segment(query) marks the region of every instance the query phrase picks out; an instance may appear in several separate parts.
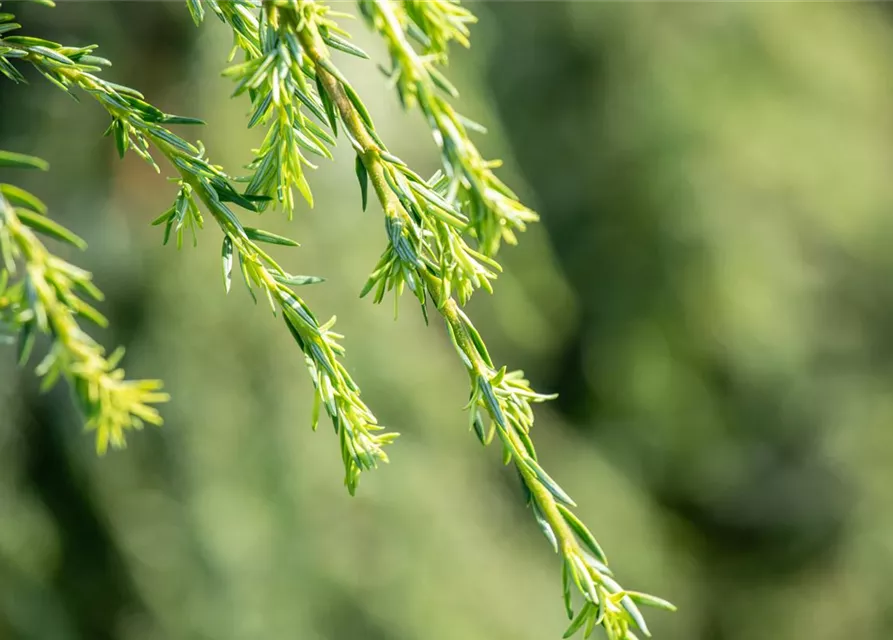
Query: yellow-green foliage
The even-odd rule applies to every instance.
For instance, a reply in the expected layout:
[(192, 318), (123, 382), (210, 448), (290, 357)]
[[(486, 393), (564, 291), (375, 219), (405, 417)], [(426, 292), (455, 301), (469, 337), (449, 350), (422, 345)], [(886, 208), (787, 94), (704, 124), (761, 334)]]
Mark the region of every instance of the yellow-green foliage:
[[(360, 0), (358, 9), (385, 44), (392, 62), (386, 72), (405, 108), (421, 110), (441, 154), (442, 170), (425, 179), (387, 148), (363, 100), (335, 63), (339, 54), (368, 58), (336, 21), (342, 15), (313, 0), (277, 0), (261, 4), (189, 0), (189, 10), (198, 24), (209, 10), (232, 30), (235, 53), (242, 57), (223, 72), (251, 102), (248, 127), (263, 126), (268, 130), (250, 165), (246, 188), (208, 158), (203, 147), (174, 134), (168, 126), (203, 124), (196, 119), (166, 114), (148, 102), (137, 90), (107, 81), (98, 74), (111, 63), (94, 55), (94, 47), (70, 47), (37, 37), (9, 35), (19, 29), (10, 14), (0, 18), (0, 71), (13, 81), (24, 81), (18, 66), (29, 65), (66, 92), (95, 99), (112, 119), (107, 131), (122, 158), (130, 149), (158, 170), (157, 157), (175, 173), (176, 201), (153, 224), (164, 226), (164, 243), (176, 232), (178, 248), (188, 230), (196, 243), (206, 212), (223, 232), (221, 255), (225, 291), (230, 291), (233, 270), (238, 268), (252, 297), (259, 293), (282, 318), (303, 355), (314, 389), (313, 427), (324, 409), (339, 438), (347, 488), (354, 493), (361, 472), (388, 460), (383, 450), (398, 434), (384, 433), (341, 361), (344, 352), (331, 320), (321, 324), (293, 288), (323, 279), (287, 273), (260, 245), (298, 246), (288, 238), (244, 224), (236, 208), (259, 214), (272, 203), (293, 214), (296, 189), (312, 207), (313, 199), (307, 175), (310, 154), (329, 159), (339, 136), (354, 148), (362, 209), (374, 198), (383, 210), (386, 247), (360, 295), (374, 292), (375, 303), (393, 291), (395, 308), (406, 287), (419, 304), (426, 323), (431, 312), (440, 316), (469, 380), (468, 425), (485, 446), (498, 436), (505, 464), (514, 466), (531, 513), (560, 558), (564, 605), (571, 621), (564, 638), (601, 626), (611, 640), (635, 640), (634, 628), (650, 636), (638, 604), (673, 610), (668, 601), (620, 587), (595, 536), (571, 510), (577, 506), (540, 463), (531, 438), (534, 416), (531, 405), (553, 398), (532, 390), (523, 373), (494, 363), (483, 339), (463, 308), (479, 288), (490, 292), (501, 269), (495, 258), (502, 242), (512, 243), (537, 217), (494, 173), (500, 162), (485, 160), (468, 133), (484, 128), (459, 114), (452, 105), (459, 93), (442, 72), (452, 40), (468, 47), (473, 15), (454, 1)], [(51, 352), (38, 369), (49, 385), (62, 376), (70, 380), (100, 449), (124, 445), (123, 430), (161, 421), (153, 404), (167, 400), (157, 381), (126, 382), (117, 366), (120, 353), (106, 359), (102, 349), (78, 328), (77, 317), (102, 318), (75, 294), (75, 288), (99, 298), (88, 274), (50, 254), (33, 232), (37, 231), (81, 246), (81, 240), (50, 220), (35, 197), (7, 185), (0, 200), (0, 244), (4, 258), (0, 294), (0, 312), (8, 328), (19, 333), (25, 360), (35, 329), (52, 336)], [(9, 154), (0, 157), (7, 164), (39, 164), (36, 160)]]

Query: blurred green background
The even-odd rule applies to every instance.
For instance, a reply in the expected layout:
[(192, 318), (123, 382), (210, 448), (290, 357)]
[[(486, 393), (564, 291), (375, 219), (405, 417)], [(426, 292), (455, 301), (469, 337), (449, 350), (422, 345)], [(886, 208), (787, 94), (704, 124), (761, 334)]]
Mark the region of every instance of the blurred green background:
[[(480, 18), (470, 51), (456, 51), (450, 72), (463, 94), (461, 111), (492, 129), (480, 143), (486, 155), (506, 158), (501, 174), (543, 217), (516, 248), (505, 249), (495, 296), (478, 295), (469, 309), (497, 361), (525, 370), (537, 389), (561, 396), (538, 410), (534, 436), (546, 466), (575, 498), (624, 585), (668, 597), (681, 609), (647, 617), (657, 639), (888, 639), (893, 637), (893, 44), (893, 10), (882, 4), (651, 4), (492, 2), (473, 5)], [(131, 435), (129, 448), (98, 459), (63, 386), (42, 397), (30, 370), (16, 371), (10, 348), (0, 360), (0, 639), (482, 640), (559, 638), (564, 626), (559, 565), (523, 504), (515, 477), (465, 429), (466, 377), (440, 326), (425, 327), (409, 299), (397, 323), (390, 305), (374, 306), (357, 295), (386, 241), (377, 209), (361, 214), (349, 148), (310, 176), (318, 204), (289, 223), (276, 213), (264, 214), (263, 227), (295, 237), (304, 245), (280, 256), (286, 269), (329, 279), (302, 292), (320, 317), (337, 314), (347, 348), (347, 365), (382, 422), (405, 434), (391, 450), (392, 464), (364, 476), (357, 498), (343, 490), (340, 456), (328, 423), (309, 431), (309, 380), (287, 331), (239, 287), (224, 297), (219, 268), (219, 231), (206, 227), (197, 249), (165, 247), (148, 222), (171, 204), (174, 188), (134, 156), (118, 161), (99, 106), (72, 100), (36, 76), (29, 87), (0, 82), (0, 148), (44, 156), (52, 165), (46, 176), (15, 175), (92, 246), (77, 262), (95, 272), (113, 328), (98, 335), (104, 345), (126, 344), (128, 374), (163, 378), (175, 399), (164, 408), (166, 426)], [(96, 41), (114, 62), (109, 78), (139, 88), (164, 111), (204, 118), (209, 126), (183, 132), (201, 137), (215, 162), (238, 174), (259, 139), (245, 130), (246, 101), (227, 100), (232, 88), (220, 75), (231, 41), (213, 17), (197, 30), (180, 2), (61, 3), (56, 9), (4, 2), (32, 34), (80, 45)], [(373, 64), (343, 59), (343, 64), (393, 150), (426, 175), (437, 169), (437, 154), (418, 113), (404, 114)], [(378, 61), (386, 54), (358, 20), (349, 28)]]

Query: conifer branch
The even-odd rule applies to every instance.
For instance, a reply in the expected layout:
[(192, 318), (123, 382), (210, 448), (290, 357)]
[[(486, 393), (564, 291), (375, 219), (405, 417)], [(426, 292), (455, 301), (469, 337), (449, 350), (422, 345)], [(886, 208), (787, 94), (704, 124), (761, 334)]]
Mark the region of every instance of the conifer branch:
[[(485, 160), (469, 136), (469, 130), (485, 133), (485, 128), (457, 113), (446, 98), (458, 99), (458, 91), (437, 67), (447, 64), (446, 44), (452, 39), (469, 46), (467, 24), (475, 21), (474, 15), (456, 3), (443, 1), (398, 3), (391, 0), (359, 0), (358, 4), (362, 15), (387, 44), (391, 59), (391, 69), (385, 71), (396, 88), (402, 105), (407, 109), (418, 107), (424, 115), (441, 154), (443, 169), (449, 179), (446, 198), (450, 202), (458, 202), (470, 221), (468, 228), (483, 253), (494, 257), (502, 240), (512, 244), (518, 243), (515, 232), (525, 230), (527, 224), (538, 220), (538, 215), (519, 202), (518, 198), (493, 172), (502, 162)], [(424, 55), (418, 54), (409, 40), (410, 36), (424, 47)]]
[[(63, 377), (72, 388), (76, 402), (86, 419), (86, 429), (96, 431), (96, 450), (103, 455), (109, 446), (119, 448), (125, 445), (124, 432), (129, 429), (140, 429), (146, 423), (160, 426), (162, 419), (153, 404), (166, 402), (169, 398), (159, 380), (127, 380), (118, 365), (125, 353), (121, 347), (110, 356), (79, 325), (79, 318), (85, 318), (102, 327), (108, 326), (106, 318), (84, 300), (84, 296), (101, 301), (104, 295), (93, 283), (91, 274), (53, 254), (38, 237), (38, 233), (81, 249), (86, 248), (86, 243), (72, 232), (47, 217), (45, 205), (31, 193), (11, 184), (0, 184), (0, 326), (6, 334), (18, 334), (19, 361), (22, 365), (28, 360), (38, 332), (50, 337), (51, 345), (47, 354), (36, 368), (37, 375), (42, 378), (41, 391), (48, 391)], [(0, 167), (47, 169), (46, 163), (38, 158), (0, 151)]]
[[(113, 119), (106, 135), (113, 135), (120, 155), (131, 149), (158, 170), (151, 153), (159, 154), (176, 170), (177, 195), (173, 205), (154, 222), (165, 227), (164, 243), (175, 231), (179, 247), (185, 234), (203, 228), (202, 207), (223, 231), (222, 257), (225, 290), (229, 291), (235, 260), (253, 298), (259, 289), (275, 314), (281, 311), (289, 331), (301, 349), (315, 389), (314, 428), (321, 408), (330, 416), (339, 437), (348, 488), (353, 494), (361, 471), (388, 460), (382, 448), (398, 434), (383, 433), (339, 359), (344, 353), (330, 321), (321, 325), (291, 287), (319, 282), (319, 277), (290, 275), (259, 246), (263, 243), (296, 246), (290, 239), (243, 225), (229, 204), (257, 213), (273, 202), (293, 215), (295, 189), (312, 205), (312, 196), (305, 171), (312, 167), (307, 154), (328, 158), (340, 129), (354, 148), (363, 209), (367, 204), (370, 187), (383, 212), (387, 246), (361, 293), (379, 302), (393, 291), (395, 310), (405, 287), (414, 295), (427, 322), (430, 303), (441, 317), (470, 381), (469, 426), (485, 446), (498, 435), (505, 465), (514, 465), (533, 516), (561, 559), (564, 603), (571, 622), (564, 637), (583, 631), (585, 637), (600, 625), (611, 640), (636, 640), (635, 629), (650, 635), (638, 604), (673, 610), (673, 605), (654, 596), (626, 590), (616, 582), (598, 541), (572, 511), (576, 504), (540, 465), (530, 435), (534, 420), (532, 406), (554, 397), (535, 392), (521, 373), (495, 365), (482, 338), (462, 308), (477, 289), (489, 290), (501, 267), (492, 258), (503, 241), (511, 243), (537, 217), (492, 173), (498, 163), (484, 160), (467, 133), (481, 128), (458, 114), (448, 101), (457, 93), (441, 71), (451, 41), (467, 47), (473, 15), (453, 0), (358, 0), (360, 11), (390, 50), (392, 79), (405, 108), (420, 107), (440, 149), (443, 171), (426, 181), (387, 149), (359, 95), (332, 61), (332, 50), (368, 59), (333, 19), (338, 15), (314, 0), (237, 1), (186, 0), (194, 21), (202, 22), (207, 7), (233, 30), (234, 48), (244, 59), (224, 71), (236, 84), (235, 94), (247, 94), (252, 104), (248, 126), (266, 125), (267, 132), (249, 167), (253, 173), (244, 192), (235, 189), (232, 178), (206, 158), (203, 147), (176, 136), (166, 125), (201, 123), (196, 120), (163, 113), (130, 88), (105, 81), (95, 74), (111, 63), (92, 54), (95, 47), (68, 47), (41, 39), (5, 35), (19, 27), (8, 16), (0, 17), (0, 72), (17, 82), (25, 80), (14, 64), (29, 63), (52, 82), (74, 96), (83, 91), (98, 101)], [(47, 379), (64, 374), (76, 377), (76, 314), (90, 315), (90, 307), (72, 295), (75, 285), (91, 294), (88, 275), (42, 251), (28, 227), (66, 239), (66, 230), (36, 218), (26, 196), (7, 188), (0, 203), (0, 241), (5, 267), (0, 273), (0, 322), (44, 330), (60, 342), (59, 353), (46, 369)], [(148, 404), (166, 399), (150, 384), (126, 409), (126, 415), (150, 421), (158, 416)], [(117, 381), (124, 376), (93, 342), (92, 376)], [(8, 286), (18, 259), (24, 262), (26, 277)], [(116, 431), (107, 428), (112, 445), (120, 441)]]
[(250, 211), (257, 211), (256, 203), (268, 198), (238, 192), (221, 168), (210, 163), (204, 156), (204, 150), (172, 133), (164, 124), (203, 124), (197, 120), (163, 113), (146, 101), (138, 91), (100, 79), (95, 73), (111, 63), (92, 54), (96, 46), (68, 47), (46, 40), (21, 36), (4, 36), (0, 41), (0, 71), (15, 81), (25, 80), (9, 60), (31, 64), (50, 81), (75, 97), (77, 88), (96, 99), (113, 119), (106, 135), (114, 135), (119, 154), (131, 149), (159, 171), (150, 150), (159, 151), (177, 172), (178, 194), (173, 206), (156, 220), (154, 224), (165, 224), (165, 243), (175, 227), (180, 245), (184, 228), (199, 229), (203, 223), (198, 204), (204, 206), (224, 233), (222, 253), (225, 287), (229, 290), (235, 256), (252, 298), (257, 287), (266, 297), (274, 314), (280, 309), (289, 331), (305, 355), (305, 362), (315, 389), (312, 425), (315, 430), (321, 407), (328, 414), (339, 437), (345, 470), (345, 483), (351, 493), (355, 492), (360, 472), (388, 460), (382, 447), (398, 437), (395, 433), (377, 433), (383, 429), (360, 397), (359, 389), (338, 359), (345, 353), (339, 341), (344, 337), (331, 330), (335, 318), (321, 324), (303, 301), (290, 287), (319, 282), (319, 278), (290, 275), (257, 244), (262, 242), (297, 247), (295, 242), (268, 232), (244, 226), (226, 203), (235, 203)]
[[(587, 637), (599, 624), (612, 640), (635, 639), (634, 626), (647, 635), (651, 635), (636, 602), (672, 609), (672, 605), (652, 596), (624, 590), (614, 579), (605, 556), (592, 534), (570, 509), (576, 505), (567, 494), (540, 466), (529, 433), (533, 423), (532, 405), (551, 398), (533, 391), (521, 373), (495, 367), (480, 335), (452, 295), (449, 277), (437, 262), (424, 259), (429, 255), (442, 258), (444, 250), (430, 239), (454, 221), (441, 218), (443, 198), (420, 200), (393, 176), (414, 174), (387, 152), (356, 92), (334, 65), (325, 39), (333, 25), (326, 8), (311, 1), (281, 1), (279, 10), (293, 12), (304, 55), (313, 62), (322, 102), (331, 106), (356, 150), (361, 186), (368, 178), (383, 209), (388, 238), (388, 270), (400, 272), (420, 301), (424, 313), (427, 293), (442, 317), (471, 381), (471, 396), (468, 405), (471, 427), (485, 445), (498, 433), (503, 446), (505, 464), (514, 463), (528, 502), (543, 532), (561, 556), (564, 600), (571, 623), (565, 638), (582, 629)], [(584, 602), (575, 618), (572, 606), (571, 584), (575, 585)], [(429, 186), (436, 192), (446, 185), (440, 180)], [(489, 417), (489, 430), (483, 424), (485, 415)], [(332, 129), (336, 129), (335, 117), (330, 117)], [(394, 300), (401, 294), (398, 286)]]

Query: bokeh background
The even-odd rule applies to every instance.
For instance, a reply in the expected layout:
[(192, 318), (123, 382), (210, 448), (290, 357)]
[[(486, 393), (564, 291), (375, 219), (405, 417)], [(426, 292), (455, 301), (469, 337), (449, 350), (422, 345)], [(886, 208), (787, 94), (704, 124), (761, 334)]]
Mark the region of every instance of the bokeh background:
[[(884, 639), (893, 637), (893, 14), (885, 4), (698, 4), (489, 2), (472, 6), (481, 18), (470, 51), (456, 51), (451, 68), (466, 114), (491, 126), (481, 149), (507, 160), (501, 174), (543, 218), (507, 251), (495, 296), (478, 295), (469, 310), (499, 361), (525, 370), (537, 388), (561, 397), (538, 410), (535, 437), (547, 467), (574, 496), (624, 585), (668, 597), (679, 613), (650, 612), (651, 629), (659, 639)], [(440, 326), (425, 327), (410, 300), (395, 323), (391, 305), (374, 306), (357, 295), (386, 241), (377, 209), (361, 213), (349, 149), (311, 175), (318, 204), (289, 223), (276, 213), (264, 214), (262, 226), (296, 237), (304, 246), (279, 255), (288, 270), (325, 276), (328, 282), (302, 291), (319, 316), (338, 315), (350, 369), (382, 422), (403, 433), (386, 467), (365, 475), (355, 499), (343, 489), (340, 457), (328, 423), (309, 431), (309, 384), (300, 355), (281, 325), (239, 288), (224, 297), (219, 269), (219, 231), (207, 226), (196, 249), (161, 247), (161, 233), (147, 224), (171, 203), (174, 188), (135, 157), (118, 160), (99, 106), (70, 99), (37, 76), (29, 87), (0, 82), (0, 148), (47, 157), (51, 173), (14, 177), (49, 203), (52, 215), (90, 241), (78, 263), (95, 271), (112, 329), (97, 334), (104, 345), (126, 344), (129, 375), (162, 377), (175, 398), (164, 409), (166, 426), (132, 435), (128, 449), (98, 459), (63, 386), (40, 396), (31, 369), (16, 371), (10, 347), (0, 359), (0, 640), (281, 639), (324, 640), (516, 640), (558, 638), (565, 627), (558, 563), (523, 504), (514, 476), (466, 430), (467, 380)], [(55, 9), (4, 1), (31, 33), (79, 45), (97, 41), (115, 63), (110, 78), (139, 88), (162, 110), (206, 119), (208, 127), (183, 131), (202, 138), (215, 161), (238, 174), (259, 139), (245, 130), (246, 102), (228, 99), (232, 87), (220, 75), (231, 41), (213, 17), (197, 30), (180, 2), (63, 2)], [(418, 114), (403, 114), (372, 63), (342, 60), (392, 149), (426, 174), (437, 169), (437, 154)], [(384, 53), (359, 20), (351, 27), (359, 44), (383, 61)]]

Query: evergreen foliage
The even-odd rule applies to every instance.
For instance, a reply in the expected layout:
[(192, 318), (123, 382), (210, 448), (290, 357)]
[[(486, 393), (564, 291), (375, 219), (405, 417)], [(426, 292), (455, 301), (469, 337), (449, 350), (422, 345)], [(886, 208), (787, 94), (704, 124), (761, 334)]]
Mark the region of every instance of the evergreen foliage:
[[(99, 77), (109, 61), (94, 55), (95, 46), (75, 47), (20, 34), (11, 14), (0, 14), (0, 71), (14, 82), (25, 82), (19, 66), (28, 65), (75, 98), (95, 99), (112, 119), (106, 135), (112, 137), (121, 157), (130, 149), (159, 171), (156, 158), (171, 166), (177, 188), (173, 205), (152, 223), (162, 227), (165, 245), (175, 233), (178, 248), (188, 232), (195, 242), (208, 214), (223, 233), (221, 256), (225, 292), (229, 292), (235, 268), (255, 302), (259, 292), (285, 324), (304, 357), (316, 395), (311, 422), (315, 430), (321, 410), (329, 416), (339, 440), (347, 489), (354, 494), (361, 472), (388, 460), (383, 448), (398, 436), (382, 429), (342, 362), (342, 336), (332, 331), (335, 318), (321, 323), (294, 289), (322, 279), (286, 272), (262, 247), (266, 244), (297, 246), (294, 240), (244, 224), (236, 208), (252, 213), (276, 206), (293, 217), (297, 192), (312, 207), (313, 197), (307, 174), (311, 155), (327, 159), (341, 135), (355, 150), (361, 208), (374, 198), (383, 212), (386, 246), (360, 294), (380, 303), (392, 292), (395, 308), (407, 288), (427, 321), (431, 310), (441, 318), (469, 377), (468, 424), (484, 446), (498, 437), (505, 464), (515, 467), (527, 505), (561, 560), (562, 592), (570, 624), (564, 638), (601, 626), (611, 640), (635, 639), (633, 628), (650, 635), (638, 604), (673, 610), (668, 601), (620, 587), (596, 538), (572, 511), (576, 503), (541, 466), (531, 439), (533, 405), (554, 397), (533, 391), (522, 373), (494, 363), (483, 339), (463, 308), (478, 288), (490, 292), (501, 268), (495, 259), (502, 243), (516, 244), (518, 234), (538, 218), (494, 173), (500, 162), (485, 160), (468, 134), (484, 130), (452, 107), (459, 94), (444, 74), (450, 42), (468, 46), (473, 15), (453, 0), (359, 0), (359, 12), (388, 48), (392, 64), (384, 70), (406, 110), (419, 108), (429, 126), (442, 160), (442, 170), (426, 180), (388, 150), (360, 96), (335, 63), (339, 55), (369, 58), (337, 23), (345, 16), (314, 0), (277, 0), (265, 3), (188, 0), (188, 8), (197, 25), (210, 13), (228, 25), (233, 35), (233, 54), (242, 57), (223, 72), (235, 83), (235, 96), (246, 94), (251, 104), (247, 126), (267, 129), (244, 180), (235, 178), (211, 162), (200, 142), (189, 142), (167, 127), (203, 124), (197, 119), (163, 113), (137, 91)], [(81, 318), (103, 325), (105, 319), (82, 298), (102, 299), (89, 273), (52, 254), (39, 235), (84, 248), (83, 240), (49, 218), (37, 197), (13, 185), (0, 185), (0, 321), (6, 334), (18, 336), (20, 361), (26, 361), (37, 332), (51, 336), (50, 351), (37, 370), (47, 387), (66, 377), (96, 439), (98, 452), (124, 445), (124, 430), (162, 422), (156, 405), (169, 399), (158, 380), (128, 381), (119, 366), (122, 351), (109, 355), (78, 326)], [(0, 166), (47, 169), (40, 159), (2, 151)]]

